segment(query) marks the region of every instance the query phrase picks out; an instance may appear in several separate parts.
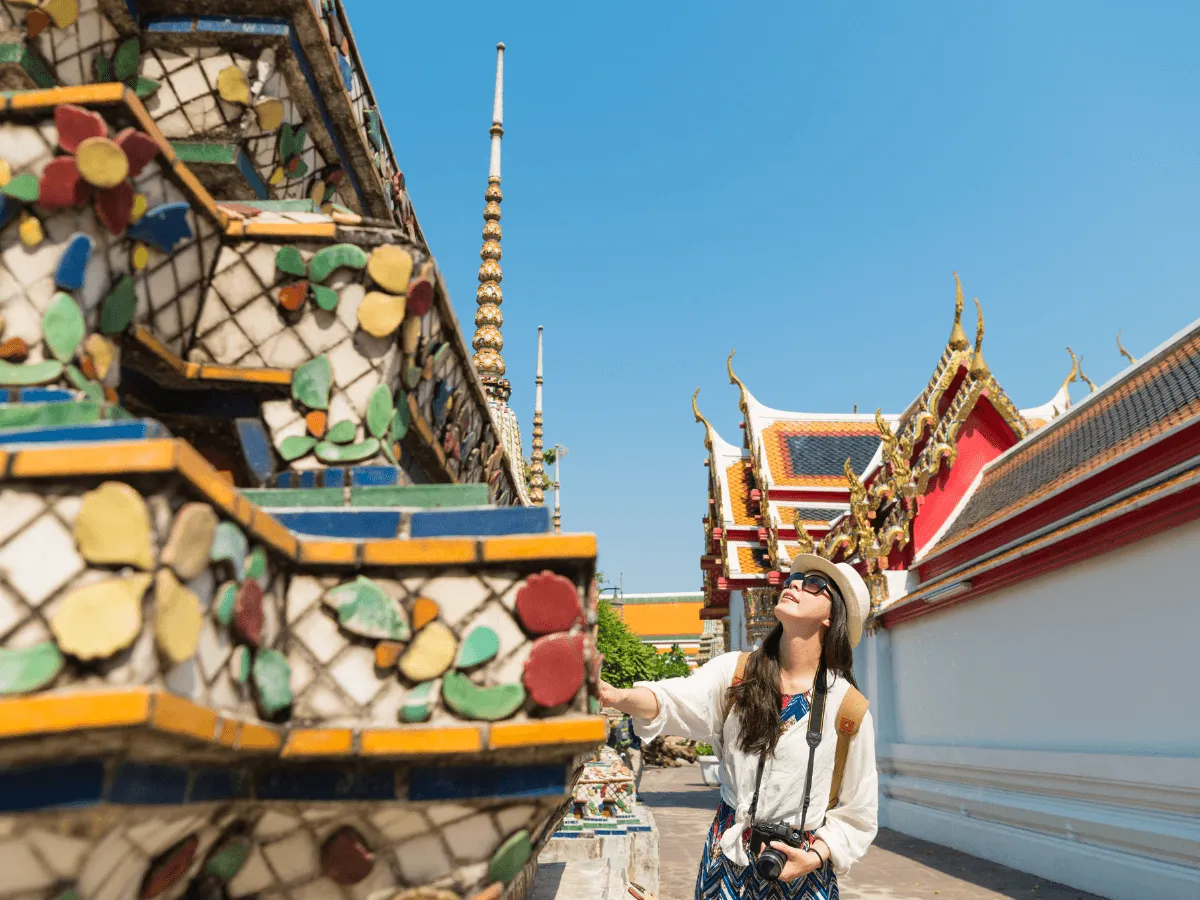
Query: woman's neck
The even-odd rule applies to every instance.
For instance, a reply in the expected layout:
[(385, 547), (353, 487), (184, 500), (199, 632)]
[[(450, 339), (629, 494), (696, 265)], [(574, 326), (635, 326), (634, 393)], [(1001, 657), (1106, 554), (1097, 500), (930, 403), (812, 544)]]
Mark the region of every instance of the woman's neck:
[[(779, 661), (781, 676), (784, 682), (783, 687), (807, 689), (813, 685), (822, 657), (822, 638), (824, 629), (818, 629), (814, 632), (783, 633), (780, 640)], [(793, 690), (784, 693), (793, 693), (797, 691)]]

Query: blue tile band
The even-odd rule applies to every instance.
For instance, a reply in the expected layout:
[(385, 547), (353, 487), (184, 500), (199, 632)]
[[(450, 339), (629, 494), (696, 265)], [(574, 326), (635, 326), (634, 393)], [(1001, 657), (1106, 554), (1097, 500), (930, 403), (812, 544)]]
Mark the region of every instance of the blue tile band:
[(170, 436), (168, 430), (159, 422), (152, 420), (131, 420), (66, 426), (54, 426), (0, 431), (0, 445), (11, 444), (29, 444), (99, 442), (144, 440)]
[(270, 509), (271, 514), (289, 529), (300, 534), (336, 538), (361, 539), (396, 538), (399, 533), (401, 512), (391, 510), (363, 510), (348, 508), (330, 508), (298, 511), (286, 508)]
[(0, 768), (0, 812), (16, 812), (108, 804), (121, 805), (171, 805), (235, 801), (374, 801), (378, 802), (555, 796), (566, 795), (567, 771), (565, 765), (463, 766), (437, 767), (305, 765), (256, 769), (242, 766), (197, 768), (137, 762), (109, 762), (93, 759), (60, 764), (43, 764)]
[(562, 765), (524, 765), (520, 766), (485, 766), (419, 767), (411, 770), (408, 797), (409, 801), (428, 801), (496, 797), (527, 797), (560, 795), (566, 793), (566, 768)]
[(550, 508), (540, 507), (511, 507), (465, 510), (440, 510), (416, 512), (412, 514), (411, 537), (490, 536), (541, 534), (551, 531)]

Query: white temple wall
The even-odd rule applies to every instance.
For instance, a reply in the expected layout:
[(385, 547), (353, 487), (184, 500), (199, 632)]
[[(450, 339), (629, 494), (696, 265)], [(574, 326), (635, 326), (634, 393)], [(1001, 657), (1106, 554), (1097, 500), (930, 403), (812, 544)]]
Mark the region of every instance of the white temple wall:
[(856, 653), (856, 673), (875, 715), (880, 775), (880, 824), (1115, 900), (1194, 900), (1200, 896), (1200, 699), (1195, 672), (1200, 621), (1195, 561), (1200, 554), (1200, 521), (866, 638)]

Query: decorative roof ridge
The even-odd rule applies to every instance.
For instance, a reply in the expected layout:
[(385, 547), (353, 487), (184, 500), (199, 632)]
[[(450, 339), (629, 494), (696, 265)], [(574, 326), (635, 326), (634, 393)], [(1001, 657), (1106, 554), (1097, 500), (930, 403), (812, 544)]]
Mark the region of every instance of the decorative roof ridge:
[(1130, 380), (1171, 353), (1200, 331), (1200, 317), (1130, 365), (1118, 372), (1096, 390), (1078, 403), (1071, 406), (1067, 411), (1036, 431), (1032, 432), (983, 467), (982, 475), (999, 466), (1011, 457), (1025, 451), (1031, 446), (1049, 438), (1065, 427), (1064, 423), (1069, 422), (1081, 415), (1111, 390)]
[(1069, 392), (1069, 385), (1079, 380), (1080, 370), (1079, 366), (1080, 360), (1068, 345), (1066, 349), (1072, 359), (1072, 367), (1067, 376), (1050, 400), (1038, 406), (1021, 410), (1022, 416), (1027, 419), (1040, 419), (1048, 422), (1066, 412), (1071, 406), (1071, 400)]

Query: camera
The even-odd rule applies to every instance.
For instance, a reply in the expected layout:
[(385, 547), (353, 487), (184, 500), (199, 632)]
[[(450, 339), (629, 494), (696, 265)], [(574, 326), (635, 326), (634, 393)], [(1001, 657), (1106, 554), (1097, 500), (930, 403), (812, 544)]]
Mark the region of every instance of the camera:
[(750, 847), (756, 871), (764, 880), (777, 881), (787, 861), (782, 852), (769, 846), (770, 842), (777, 841), (795, 848), (803, 847), (805, 840), (803, 832), (793, 828), (785, 823), (754, 823), (751, 828)]

